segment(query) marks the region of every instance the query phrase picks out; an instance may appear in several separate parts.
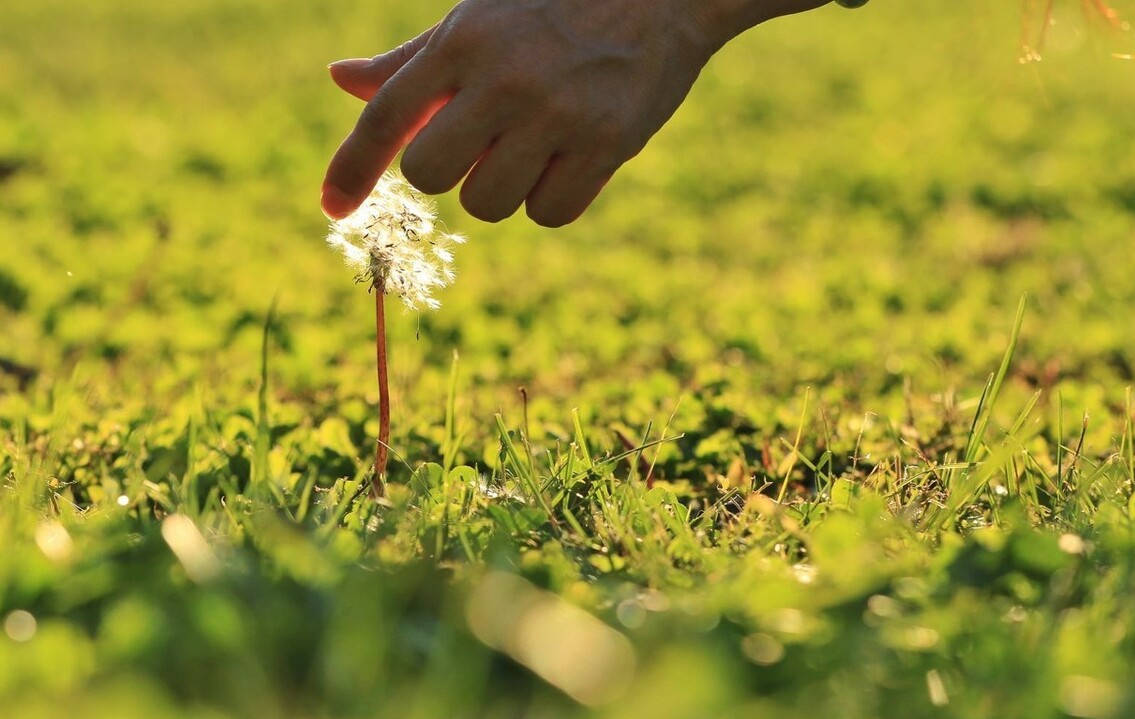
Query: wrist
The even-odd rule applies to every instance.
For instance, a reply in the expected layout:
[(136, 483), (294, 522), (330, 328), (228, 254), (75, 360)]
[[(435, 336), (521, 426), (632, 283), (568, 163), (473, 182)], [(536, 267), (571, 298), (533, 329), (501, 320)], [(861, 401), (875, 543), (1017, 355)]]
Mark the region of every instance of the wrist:
[(808, 10), (827, 4), (831, 0), (684, 0), (697, 21), (701, 25), (714, 52), (738, 35), (755, 26), (774, 18)]

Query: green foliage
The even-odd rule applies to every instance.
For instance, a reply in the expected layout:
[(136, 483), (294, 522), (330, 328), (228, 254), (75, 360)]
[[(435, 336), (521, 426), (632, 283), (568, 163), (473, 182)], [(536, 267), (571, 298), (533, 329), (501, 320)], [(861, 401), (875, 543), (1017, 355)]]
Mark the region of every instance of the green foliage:
[(389, 318), (394, 455), (388, 496), (376, 504), (366, 491), (376, 425), (372, 305), (324, 244), (316, 187), (327, 157), (360, 108), (326, 79), (325, 62), (392, 46), (435, 20), (446, 4), (216, 0), (174, 3), (41, 1), (0, 6), (0, 554), (0, 701), (6, 716), (173, 717), (571, 716), (1124, 717), (1135, 711), (1132, 511), (1135, 458), (1130, 262), (1135, 156), (1130, 67), (1092, 50), (1074, 15), (1058, 15), (1043, 66), (1016, 63), (1016, 4), (968, 2), (913, 9), (896, 2), (777, 21), (728, 47), (707, 69), (687, 104), (581, 222), (553, 234), (519, 219), (488, 227), (464, 218), (453, 196), (441, 201), (450, 228), (472, 238), (458, 253), (459, 278), (437, 313)]

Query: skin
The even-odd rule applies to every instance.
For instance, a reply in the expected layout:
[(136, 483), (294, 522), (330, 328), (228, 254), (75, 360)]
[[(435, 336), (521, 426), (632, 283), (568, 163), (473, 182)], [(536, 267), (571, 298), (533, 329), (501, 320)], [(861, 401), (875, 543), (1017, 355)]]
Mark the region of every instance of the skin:
[(367, 102), (355, 127), (332, 158), (322, 189), (322, 209), (330, 218), (342, 218), (358, 207), (399, 152), (404, 149), (400, 168), (409, 182), (426, 194), (446, 193), (462, 182), (461, 203), (471, 215), (491, 223), (512, 216), (523, 204), (533, 222), (555, 228), (576, 220), (593, 201), (616, 170), (639, 152), (681, 105), (706, 62), (731, 38), (768, 19), (821, 6), (828, 0), (463, 0), (437, 25), (393, 50), (370, 58), (343, 60), (330, 65), (331, 77), (342, 89)]

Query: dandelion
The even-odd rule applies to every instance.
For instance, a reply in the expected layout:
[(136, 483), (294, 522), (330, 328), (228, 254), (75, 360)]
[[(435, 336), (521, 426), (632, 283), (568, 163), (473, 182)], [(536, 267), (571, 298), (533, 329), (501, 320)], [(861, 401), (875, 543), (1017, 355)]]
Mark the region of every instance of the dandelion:
[(454, 279), (452, 246), (464, 242), (463, 237), (438, 231), (435, 208), (400, 177), (392, 173), (385, 173), (367, 199), (352, 215), (332, 223), (327, 242), (342, 254), (347, 264), (357, 272), (357, 280), (384, 294), (397, 295), (409, 310), (436, 309), (441, 305), (432, 295), (435, 290), (448, 286)]
[(434, 206), (419, 194), (402, 178), (392, 173), (385, 173), (365, 202), (352, 215), (332, 223), (327, 239), (328, 244), (341, 253), (348, 266), (356, 271), (356, 281), (366, 285), (375, 295), (376, 319), (376, 354), (380, 401), (380, 427), (374, 470), (373, 494), (377, 497), (382, 495), (389, 448), (389, 406), (384, 299), (385, 295), (395, 295), (410, 310), (433, 310), (440, 306), (433, 292), (451, 284), (454, 279), (452, 247), (464, 241), (462, 237), (439, 230)]

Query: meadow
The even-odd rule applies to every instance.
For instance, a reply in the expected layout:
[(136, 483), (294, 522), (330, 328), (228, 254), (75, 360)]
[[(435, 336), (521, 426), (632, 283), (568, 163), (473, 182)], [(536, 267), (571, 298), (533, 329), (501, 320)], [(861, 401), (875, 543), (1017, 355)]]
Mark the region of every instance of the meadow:
[(376, 502), (365, 491), (377, 427), (372, 304), (325, 242), (318, 188), (326, 162), (360, 108), (327, 79), (326, 62), (383, 51), (437, 20), (446, 2), (201, 0), (184, 2), (12, 0), (0, 6), (0, 704), (6, 717), (778, 717), (1123, 717), (1135, 714), (1135, 440), (1132, 242), (1135, 225), (1135, 64), (1120, 57), (1135, 41), (1080, 15), (1080, 2), (1059, 3), (1041, 62), (1020, 63), (1018, 3), (876, 1), (856, 12), (833, 7), (758, 27), (713, 60), (683, 108), (578, 223), (551, 232), (520, 217), (492, 226), (468, 218), (453, 195), (439, 198), (447, 227), (470, 238), (457, 252), (458, 277), (435, 313), (389, 315), (394, 453), (387, 496)]

